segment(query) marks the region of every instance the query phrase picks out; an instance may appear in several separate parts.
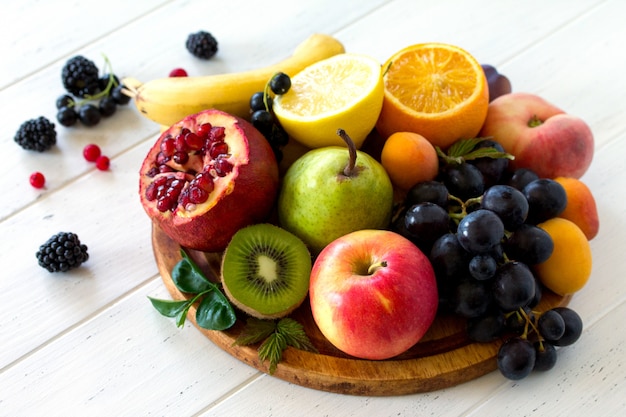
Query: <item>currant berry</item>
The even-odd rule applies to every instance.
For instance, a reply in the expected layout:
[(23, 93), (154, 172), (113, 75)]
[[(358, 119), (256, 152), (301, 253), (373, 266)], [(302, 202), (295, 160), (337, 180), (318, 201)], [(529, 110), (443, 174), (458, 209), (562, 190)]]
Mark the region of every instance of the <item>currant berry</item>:
[(110, 164), (110, 160), (107, 156), (101, 155), (96, 160), (96, 166), (98, 170), (105, 171), (109, 169)]
[(169, 77), (187, 77), (188, 75), (187, 71), (185, 69), (181, 68), (175, 68), (169, 72)]
[(30, 175), (29, 181), (32, 186), (39, 189), (43, 188), (45, 184), (45, 179), (44, 175), (40, 172), (34, 172), (34, 173)]
[(101, 150), (98, 145), (94, 144), (89, 144), (84, 147), (83, 151), (83, 155), (86, 160), (90, 162), (96, 162), (98, 158), (99, 158), (101, 154)]
[(279, 72), (272, 77), (269, 84), (270, 88), (275, 94), (280, 95), (284, 94), (290, 89), (291, 85), (291, 80), (289, 76), (283, 72)]

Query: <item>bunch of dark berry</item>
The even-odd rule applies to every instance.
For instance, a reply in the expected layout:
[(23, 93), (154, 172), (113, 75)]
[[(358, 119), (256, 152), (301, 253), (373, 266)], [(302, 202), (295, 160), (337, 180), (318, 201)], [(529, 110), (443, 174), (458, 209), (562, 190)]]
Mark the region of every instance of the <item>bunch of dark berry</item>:
[(531, 267), (548, 259), (555, 247), (551, 236), (537, 225), (560, 214), (567, 204), (567, 196), (562, 186), (553, 179), (540, 178), (529, 169), (508, 170), (510, 157), (498, 143), (489, 139), (478, 138), (456, 142), (446, 153), (437, 148), (441, 163), (438, 179), (420, 183), (411, 188), (394, 218), (393, 229), (410, 239), (428, 255), (436, 274), (440, 296), (440, 312), (458, 315), (467, 320), (468, 339), (477, 342), (488, 342), (504, 339), (496, 364), (503, 375), (511, 379), (521, 379), (534, 370), (548, 370), (554, 366), (556, 359), (556, 346), (564, 346), (576, 342), (582, 331), (582, 322), (577, 313), (566, 307), (551, 308), (543, 312), (535, 311), (546, 291)]
[(263, 91), (257, 92), (252, 95), (250, 101), (250, 108), (251, 114), (250, 119), (253, 125), (265, 136), (273, 150), (278, 162), (283, 159), (282, 148), (289, 142), (289, 137), (276, 118), (272, 110), (273, 102), (273, 98), (270, 92), (276, 95), (281, 95), (287, 93), (291, 87), (291, 79), (287, 74), (280, 72), (272, 76), (266, 85)]
[(101, 121), (102, 117), (109, 117), (115, 113), (118, 105), (125, 105), (129, 103), (130, 97), (122, 92), (123, 86), (118, 78), (113, 72), (109, 60), (105, 57), (106, 71), (101, 77), (98, 67), (90, 60), (82, 56), (75, 56), (67, 61), (63, 67), (61, 76), (63, 85), (67, 92), (59, 97), (56, 102), (57, 112), (57, 121), (62, 125), (67, 127), (75, 125), (79, 121), (86, 126), (95, 126)]

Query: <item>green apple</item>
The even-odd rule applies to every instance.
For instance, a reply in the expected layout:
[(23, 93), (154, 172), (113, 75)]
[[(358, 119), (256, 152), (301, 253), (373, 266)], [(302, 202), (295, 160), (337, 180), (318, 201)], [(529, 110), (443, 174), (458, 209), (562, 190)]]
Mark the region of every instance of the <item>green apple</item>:
[(339, 128), (338, 133), (349, 147), (332, 146), (320, 148), (309, 151), (295, 161), (285, 173), (278, 199), (278, 213), (280, 225), (302, 239), (309, 247), (312, 253), (317, 254), (330, 242), (350, 232), (365, 229), (383, 229), (389, 226), (393, 205), (393, 190), (391, 182), (383, 166), (371, 156), (364, 152), (358, 151), (345, 131)]

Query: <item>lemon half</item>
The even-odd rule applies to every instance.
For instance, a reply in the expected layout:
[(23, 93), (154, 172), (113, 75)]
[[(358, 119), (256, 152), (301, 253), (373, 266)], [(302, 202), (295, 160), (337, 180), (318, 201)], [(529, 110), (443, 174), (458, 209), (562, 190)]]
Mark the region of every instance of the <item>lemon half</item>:
[(345, 146), (344, 141), (336, 134), (339, 128), (344, 129), (358, 148), (375, 126), (382, 107), (384, 92), (381, 64), (373, 58), (365, 55), (349, 53), (343, 53), (312, 64), (291, 77), (291, 88), (287, 93), (275, 97), (273, 105), (274, 112), (278, 120), (290, 137), (310, 148), (317, 148), (334, 145)]

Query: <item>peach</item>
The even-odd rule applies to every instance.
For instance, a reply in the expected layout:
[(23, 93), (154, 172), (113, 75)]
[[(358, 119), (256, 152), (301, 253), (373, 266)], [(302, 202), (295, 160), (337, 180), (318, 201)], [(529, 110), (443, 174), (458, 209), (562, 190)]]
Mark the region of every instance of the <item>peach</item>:
[(568, 177), (558, 177), (554, 180), (562, 185), (566, 192), (567, 198), (567, 205), (565, 209), (559, 216), (575, 223), (583, 232), (588, 240), (592, 240), (597, 234), (599, 230), (599, 218), (596, 203), (593, 195), (588, 186), (579, 179)]
[(537, 95), (526, 93), (511, 93), (500, 96), (489, 104), (488, 113), (480, 133), (484, 137), (491, 137), (502, 145), (507, 153), (511, 153), (516, 158), (510, 163), (511, 168), (528, 168), (536, 172), (540, 177), (553, 178), (560, 176), (579, 178), (586, 172), (592, 161), (594, 150), (594, 138), (589, 126), (580, 118), (569, 114)]

